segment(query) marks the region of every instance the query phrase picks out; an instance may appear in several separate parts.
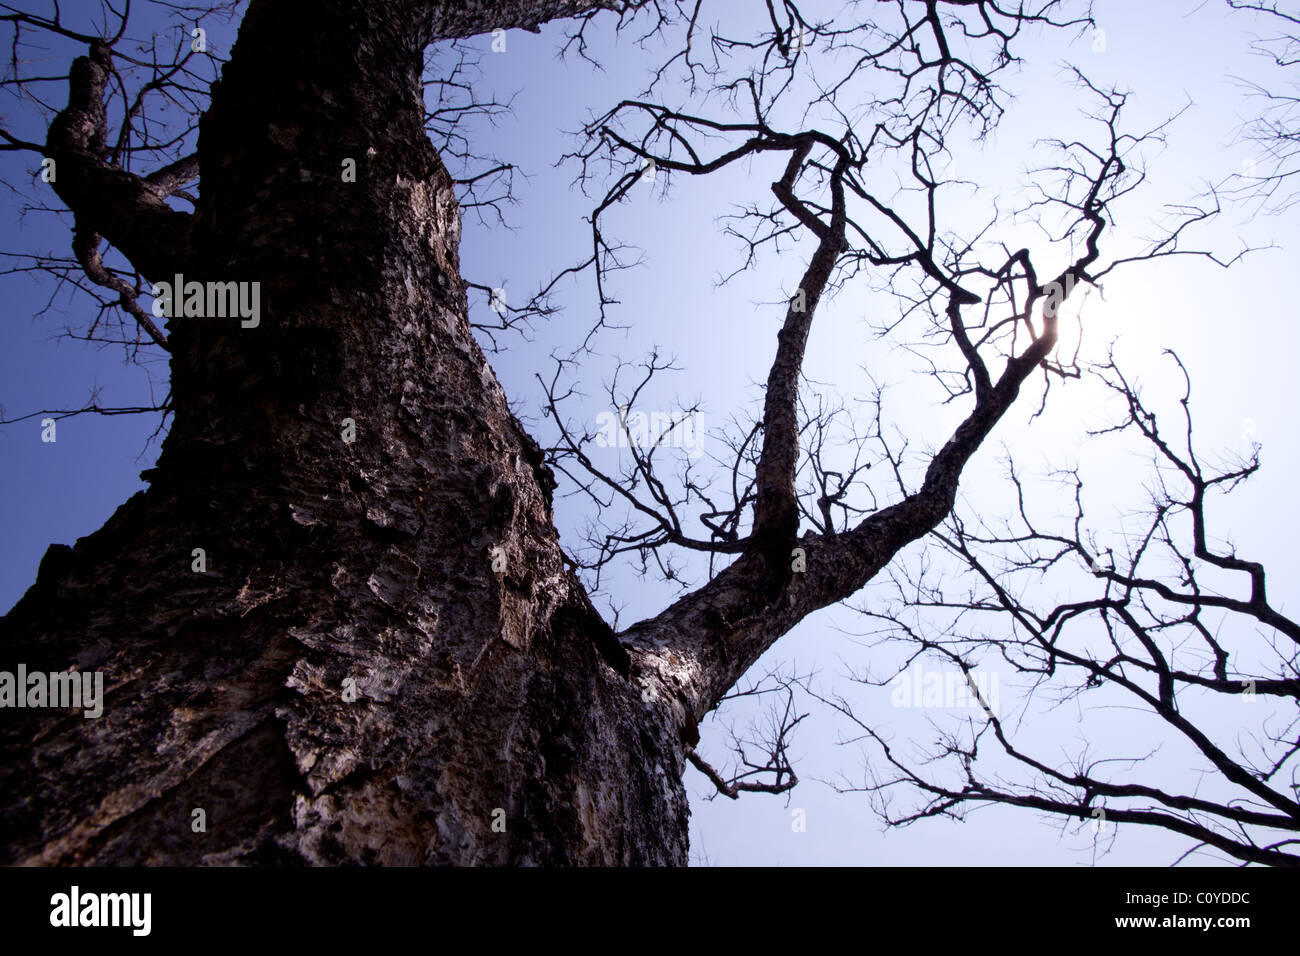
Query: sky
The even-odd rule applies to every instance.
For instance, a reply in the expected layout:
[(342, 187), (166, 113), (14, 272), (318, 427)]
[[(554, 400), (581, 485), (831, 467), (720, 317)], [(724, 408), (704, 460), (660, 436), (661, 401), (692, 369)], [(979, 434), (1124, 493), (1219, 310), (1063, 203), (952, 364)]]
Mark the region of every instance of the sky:
[[(1131, 266), (1065, 313), (1084, 327), (1084, 357), (1100, 358), (1110, 342), (1160, 412), (1174, 412), (1182, 383), (1162, 349), (1175, 348), (1191, 375), (1197, 441), (1206, 453), (1241, 454), (1260, 442), (1264, 469), (1233, 498), (1214, 502), (1212, 535), (1269, 567), (1272, 602), (1284, 611), (1297, 600), (1292, 474), (1299, 463), (1290, 362), (1300, 338), (1288, 282), (1298, 240), (1294, 215), (1269, 215), (1226, 199), (1222, 214), (1193, 234), (1194, 244), (1230, 260), (1244, 245), (1256, 249), (1225, 271), (1203, 259), (1177, 258)], [(1018, 47), (1025, 63), (1002, 76), (1014, 99), (1000, 128), (983, 143), (964, 141), (955, 151), (955, 174), (981, 188), (953, 190), (940, 209), (945, 225), (960, 234), (974, 229), (994, 203), (1005, 210), (1023, 199), (1026, 170), (1044, 157), (1038, 140), (1086, 136), (1088, 101), (1071, 82), (1070, 68), (1130, 92), (1125, 127), (1143, 131), (1178, 113), (1162, 148), (1147, 151), (1148, 182), (1116, 209), (1115, 248), (1137, 248), (1167, 220), (1167, 204), (1187, 202), (1227, 176), (1264, 161), (1238, 133), (1257, 108), (1241, 80), (1276, 76), (1248, 46), (1269, 28), (1215, 0), (1098, 1), (1093, 10), (1101, 33), (1029, 32)], [(644, 410), (668, 414), (679, 403), (701, 403), (697, 431), (704, 460), (726, 454), (716, 433), (731, 416), (755, 414), (784, 308), (812, 249), (799, 242), (720, 286), (743, 262), (743, 248), (725, 233), (727, 215), (746, 202), (766, 203), (783, 160), (773, 157), (698, 179), (655, 175), (612, 212), (605, 231), (638, 248), (641, 264), (613, 277), (615, 328), (600, 335), (577, 377), (582, 395), (565, 412), (589, 428), (613, 407), (604, 391), (620, 359), (636, 363), (657, 348), (681, 367), (647, 395)], [(710, 799), (709, 781), (690, 767), (692, 863), (703, 865), (1166, 865), (1188, 848), (1183, 838), (1131, 826), (1112, 831), (999, 806), (974, 811), (964, 821), (926, 820), (901, 829), (885, 828), (860, 786), (873, 758), (846, 722), (817, 701), (801, 697), (805, 719), (791, 748), (801, 782), (789, 795)], [(512, 102), (511, 112), (473, 129), (475, 145), (521, 167), (507, 225), (466, 217), (461, 260), (466, 280), (499, 289), (513, 305), (590, 252), (587, 218), (609, 180), (596, 179), (588, 196), (575, 186), (574, 133), (590, 116), (641, 92), (660, 48), (639, 49), (598, 18), (588, 38), (600, 70), (576, 57), (557, 58), (564, 25), (508, 33), (496, 52), (488, 35), (469, 44), (481, 52), (476, 88)], [(0, 566), (0, 608), (9, 608), (31, 584), (45, 547), (91, 533), (142, 483), (138, 476), (157, 456), (156, 415), (63, 418), (54, 443), (42, 442), (39, 416), (0, 427), (0, 512), (5, 541)], [(1031, 420), (1041, 386), (1032, 386), (969, 465), (958, 511), (988, 516), (1013, 508), (1005, 461), (1013, 460), (1044, 520), (1065, 519), (1071, 503), (1050, 473), (1076, 464), (1088, 478), (1089, 511), (1101, 535), (1122, 535), (1151, 480), (1150, 456), (1133, 442), (1086, 436), (1116, 418), (1116, 405), (1088, 381), (1052, 388), (1045, 413)], [(96, 389), (105, 405), (134, 405), (165, 392), (165, 364), (155, 361), (148, 376), (117, 349), (58, 339), (61, 329), (86, 322), (87, 301), (55, 293), (48, 282), (2, 275), (8, 320), (0, 326), (0, 403), (7, 418), (80, 405)], [(897, 303), (867, 279), (849, 283), (818, 309), (804, 371), (826, 395), (856, 406), (884, 385), (888, 428), (918, 452), (941, 446), (961, 409), (947, 405), (898, 337), (879, 338), (872, 329), (897, 317)], [(891, 687), (862, 687), (847, 676), (866, 667), (884, 676), (901, 660), (899, 647), (867, 646), (872, 623), (848, 606), (810, 616), (779, 641), (754, 670), (805, 673), (823, 694), (844, 694), (856, 712), (905, 748), (922, 748), (963, 713), (951, 707), (894, 707)], [(1163, 732), (1115, 698), (1029, 710), (1021, 716), (1026, 739), (1047, 754), (1160, 752), (1143, 772), (1174, 788), (1211, 787)], [(528, 338), (504, 336), (490, 360), (516, 411), (545, 445), (554, 439), (537, 376), (549, 377), (553, 353), (571, 351), (592, 325), (596, 299), (586, 276), (557, 286), (558, 315), (536, 322)], [(595, 602), (623, 627), (668, 605), (679, 591), (628, 563), (606, 573)], [(62, 251), (68, 232), (52, 215), (20, 214), (22, 197), (9, 193), (0, 248), (7, 252)], [(718, 767), (727, 765), (728, 726), (742, 730), (755, 708), (735, 705), (704, 722), (701, 752)], [(555, 512), (565, 548), (578, 549), (591, 506), (562, 484)], [(997, 241), (1042, 245), (1032, 220), (999, 224)], [(34, 160), (0, 153), (3, 180), (34, 182)], [(883, 574), (850, 604), (880, 609), (891, 597)], [(1003, 706), (1016, 706), (1016, 675), (992, 670)], [(920, 541), (900, 556), (899, 568), (912, 567), (934, 547)], [(698, 584), (706, 573), (697, 560), (681, 555), (685, 577)], [(471, 319), (492, 322), (486, 298), (471, 296)], [(214, 27), (209, 38), (219, 56), (230, 33)], [(604, 463), (626, 461), (626, 449), (600, 449)], [(1221, 864), (1221, 857), (1202, 852), (1192, 863)]]

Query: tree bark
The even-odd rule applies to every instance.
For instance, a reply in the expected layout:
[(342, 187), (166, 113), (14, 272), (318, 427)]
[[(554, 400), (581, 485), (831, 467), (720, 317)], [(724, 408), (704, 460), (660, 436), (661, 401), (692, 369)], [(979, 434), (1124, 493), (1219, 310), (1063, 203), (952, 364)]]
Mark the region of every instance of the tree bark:
[[(96, 157), (83, 84), (95, 84), (95, 53), (77, 62), (68, 109), (50, 131), (64, 143), (66, 199), (88, 231), (138, 242), (160, 220), (168, 234), (136, 263), (151, 281), (259, 282), (261, 323), (250, 329), (233, 319), (174, 319), (168, 324), (175, 417), (147, 490), (134, 496), (95, 534), (46, 553), (37, 581), (0, 625), (3, 669), (104, 671), (107, 687), (102, 718), (32, 708), (4, 713), (0, 800), (5, 864), (685, 864), (688, 808), (681, 777), (690, 740), (677, 707), (642, 681), (562, 560), (551, 516), (549, 469), (520, 427), (471, 332), (457, 256), (461, 222), (450, 179), (423, 129), (421, 58), (426, 43), (607, 5), (571, 2), (485, 4), (253, 0), (200, 130), (201, 197), (186, 224)], [(194, 548), (205, 549), (206, 571), (192, 571)], [(356, 161), (355, 183), (340, 175), (347, 159)], [(206, 832), (194, 832), (195, 809), (204, 810)], [(118, 184), (112, 192), (94, 186), (106, 174)]]
[[(6, 863), (685, 863), (688, 809), (681, 777), (703, 718), (757, 659), (803, 617), (854, 594), (904, 546), (933, 530), (951, 512), (961, 472), (1057, 341), (1054, 312), (995, 379), (966, 335), (960, 310), (982, 301), (935, 264), (934, 248), (858, 185), (853, 188), (915, 244), (909, 255), (945, 292), (953, 334), (974, 375), (974, 407), (930, 463), (920, 487), (843, 531), (797, 536), (798, 378), (817, 303), (845, 246), (844, 176), (853, 159), (841, 142), (814, 132), (791, 137), (752, 125), (748, 142), (709, 162), (662, 160), (665, 167), (703, 174), (761, 150), (792, 153), (776, 197), (820, 242), (781, 330), (768, 383), (753, 530), (733, 564), (653, 618), (612, 634), (563, 560), (551, 514), (552, 476), (536, 443), (521, 429), (472, 334), (458, 260), (460, 220), (451, 180), (425, 132), (421, 72), (429, 43), (640, 5), (633, 0), (253, 0), (199, 129), (198, 153), (143, 178), (108, 162), (103, 99), (112, 52), (97, 42), (71, 68), (68, 105), (50, 126), (44, 151), (58, 162), (57, 194), (76, 215), (75, 249), (93, 279), (102, 238), (124, 252), (148, 280), (257, 283), (260, 320), (180, 318), (168, 323), (174, 420), (149, 484), (92, 536), (47, 552), (35, 585), (0, 624), (0, 670), (103, 670), (109, 685), (103, 717), (7, 710), (0, 732), (0, 819)], [(829, 221), (794, 197), (793, 184), (814, 145), (832, 153)], [(1111, 155), (1079, 212), (1091, 227), (1084, 252), (1054, 283), (1065, 288), (1088, 276), (1106, 220), (1098, 192), (1119, 157)], [(190, 216), (164, 202), (197, 165), (202, 191)], [(1028, 317), (1046, 297), (1024, 250), (1008, 261), (1023, 265)]]

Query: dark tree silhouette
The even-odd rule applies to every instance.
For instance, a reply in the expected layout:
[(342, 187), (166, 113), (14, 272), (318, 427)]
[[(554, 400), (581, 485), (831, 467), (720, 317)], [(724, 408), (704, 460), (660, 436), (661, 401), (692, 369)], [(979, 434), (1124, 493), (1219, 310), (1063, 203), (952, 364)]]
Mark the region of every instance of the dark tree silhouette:
[(1255, 148), (1258, 158), (1249, 157), (1231, 191), (1273, 213), (1285, 212), (1293, 205), (1300, 193), (1300, 86), (1295, 72), (1300, 60), (1300, 9), (1271, 0), (1225, 0), (1232, 9), (1255, 15), (1255, 20), (1265, 31), (1253, 45), (1252, 51), (1276, 65), (1280, 80), (1267, 85), (1245, 80), (1244, 85), (1259, 105), (1255, 116), (1241, 128), (1241, 139)]
[[(110, 684), (103, 720), (25, 709), (4, 719), (0, 807), (7, 863), (685, 863), (687, 858), (686, 764), (693, 761), (726, 794), (792, 786), (785, 739), (800, 714), (788, 703), (762, 756), (720, 773), (694, 755), (699, 721), (722, 702), (768, 648), (804, 617), (851, 596), (951, 515), (963, 469), (1033, 378), (1078, 374), (1055, 350), (1060, 302), (1118, 266), (1181, 253), (1184, 230), (1216, 210), (1190, 207), (1149, 249), (1107, 255), (1115, 205), (1143, 180), (1135, 157), (1150, 136), (1122, 130), (1122, 95), (1083, 83), (1102, 104), (1089, 139), (1062, 139), (1027, 208), (1042, 217), (1043, 250), (1001, 248), (983, 231), (962, 237), (945, 228), (942, 162), (958, 129), (987, 134), (1007, 106), (998, 82), (1024, 32), (1089, 26), (1088, 11), (1054, 1), (915, 0), (853, 5), (834, 21), (814, 19), (792, 1), (752, 5), (761, 29), (709, 28), (711, 3), (655, 0), (251, 0), (218, 80), (201, 46), (201, 19), (241, 8), (172, 5), (182, 34), (141, 39), (112, 4), (72, 25), (57, 8), (0, 15), (12, 34), (6, 146), (51, 161), (48, 188), (71, 216), (72, 260), (19, 260), (15, 268), (46, 268), (98, 296), (102, 312), (85, 334), (167, 352), (170, 426), (146, 490), (75, 547), (51, 546), (33, 586), (2, 622), (5, 668), (103, 670)], [(697, 470), (666, 477), (658, 442), (633, 449), (629, 471), (608, 474), (586, 452), (594, 437), (563, 416), (570, 382), (609, 315), (608, 273), (626, 264), (603, 216), (651, 166), (670, 176), (702, 176), (743, 162), (773, 174), (731, 227), (750, 242), (747, 266), (774, 252), (807, 257), (801, 283), (788, 295), (759, 415), (730, 434), (735, 460), (720, 463), (724, 497)], [(674, 48), (646, 91), (596, 115), (571, 158), (597, 193), (590, 258), (561, 273), (592, 277), (599, 319), (542, 381), (557, 430), (544, 449), (514, 417), (473, 333), (468, 298), (493, 292), (460, 276), (461, 209), (489, 216), (508, 195), (511, 164), (479, 156), (462, 119), (500, 106), (476, 101), (464, 71), (472, 37), (567, 18), (570, 51), (589, 56), (589, 33), (603, 23)], [(858, 276), (889, 282), (903, 305), (898, 323), (944, 349), (932, 372), (965, 415), (913, 488), (869, 485), (865, 467), (831, 455), (825, 426), (840, 413), (800, 385), (804, 354), (820, 301)], [(671, 573), (674, 548), (708, 554), (711, 577), (655, 616), (615, 630), (595, 611), (581, 577), (628, 553)], [(141, 298), (174, 276), (258, 291), (257, 319), (156, 317)], [(594, 503), (592, 551), (576, 559), (561, 551), (551, 512), (557, 473)], [(550, 284), (523, 307), (496, 301), (480, 334), (501, 334), (551, 311)], [(31, 45), (59, 40), (79, 50), (63, 78), (29, 71)], [(625, 428), (641, 389), (610, 391)], [(800, 70), (813, 48), (822, 67), (810, 99)], [(189, 827), (194, 806), (212, 821), (201, 839)], [(627, 506), (631, 521), (604, 520), (610, 502)], [(878, 426), (862, 439), (892, 458)], [(154, 110), (166, 100), (185, 114), (163, 121)], [(665, 366), (652, 356), (641, 382)]]
[[(1193, 839), (1191, 850), (1208, 847), (1249, 863), (1299, 866), (1300, 822), (1296, 760), (1300, 745), (1296, 703), (1300, 698), (1300, 625), (1270, 604), (1264, 567), (1219, 544), (1210, 507), (1215, 494), (1233, 492), (1260, 468), (1258, 443), (1248, 458), (1216, 467), (1204, 465), (1193, 445), (1190, 381), (1174, 353), (1169, 353), (1187, 383), (1178, 434), (1170, 436), (1113, 360), (1094, 371), (1121, 401), (1122, 419), (1096, 436), (1136, 434), (1152, 452), (1155, 479), (1150, 506), (1137, 532), (1123, 536), (1121, 553), (1097, 541), (1117, 537), (1108, 520), (1091, 520), (1084, 512), (1084, 483), (1077, 468), (1062, 476), (1073, 493), (1073, 520), (1058, 529), (1036, 516), (1051, 506), (1029, 494), (1013, 467), (1009, 476), (1019, 505), (1009, 521), (962, 517), (960, 510), (933, 536), (969, 570), (961, 579), (938, 580), (932, 570), (896, 577), (898, 603), (864, 612), (882, 622), (876, 634), (886, 642), (904, 641), (910, 662), (927, 655), (965, 675), (979, 704), (976, 718), (942, 735), (938, 748), (923, 758), (904, 754), (856, 715), (844, 697), (824, 698), (875, 743), (870, 780), (860, 788), (872, 795), (886, 820), (897, 826), (937, 814), (958, 816), (976, 805), (1005, 804), (1088, 821), (1103, 845), (1113, 840), (1119, 822), (1159, 827)], [(1089, 722), (1078, 716), (1083, 745), (1027, 743), (1029, 727), (1060, 706), (1093, 714), (1121, 708), (1135, 734), (1114, 739), (1088, 733)], [(978, 662), (1008, 670), (1021, 681), (1014, 706), (998, 706), (971, 676)], [(1090, 574), (1096, 584), (1073, 600), (1052, 602), (1042, 595)], [(901, 811), (890, 799), (904, 791), (918, 798)], [(1180, 785), (1190, 769), (1200, 784), (1190, 794)], [(1142, 749), (1149, 738), (1162, 742), (1156, 749)], [(1148, 737), (1152, 723), (1166, 730)]]

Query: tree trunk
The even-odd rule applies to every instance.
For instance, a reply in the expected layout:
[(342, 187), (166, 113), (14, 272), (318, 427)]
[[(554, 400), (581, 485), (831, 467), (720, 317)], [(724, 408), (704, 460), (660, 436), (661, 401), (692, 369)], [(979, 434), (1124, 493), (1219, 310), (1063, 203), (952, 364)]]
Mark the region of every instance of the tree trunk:
[[(157, 251), (148, 279), (259, 282), (260, 324), (246, 329), (238, 319), (175, 319), (169, 323), (175, 419), (149, 483), (93, 535), (47, 553), (36, 583), (2, 623), (3, 670), (105, 672), (104, 716), (31, 709), (4, 712), (0, 807), (5, 863), (72, 864), (579, 864), (686, 863), (687, 803), (681, 778), (690, 730), (609, 631), (562, 560), (551, 516), (549, 471), (515, 419), (471, 332), (457, 255), (460, 221), (450, 179), (424, 132), (420, 77), (426, 40), (496, 27), (437, 4), (253, 1), (200, 130), (201, 195), (184, 243)], [(538, 2), (501, 26), (526, 25), (581, 5)], [(356, 162), (355, 182), (344, 181), (344, 160)], [(207, 569), (193, 570), (200, 547)]]

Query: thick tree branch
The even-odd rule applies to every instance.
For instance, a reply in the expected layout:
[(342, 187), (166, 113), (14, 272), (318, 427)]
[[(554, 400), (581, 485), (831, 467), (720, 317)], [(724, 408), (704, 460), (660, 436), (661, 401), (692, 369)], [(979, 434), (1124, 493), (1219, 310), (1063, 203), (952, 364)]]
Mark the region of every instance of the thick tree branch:
[(163, 200), (191, 178), (196, 167), (192, 159), (182, 160), (144, 179), (107, 161), (107, 125), (104, 94), (112, 72), (112, 53), (108, 44), (98, 41), (92, 43), (90, 55), (76, 58), (70, 72), (68, 105), (50, 124), (44, 154), (56, 164), (51, 187), (75, 214), (82, 229), (109, 239), (147, 278), (158, 280), (184, 268), (189, 249), (190, 216), (169, 208)]
[[(973, 408), (929, 463), (921, 487), (841, 534), (805, 535), (796, 541), (790, 529), (784, 554), (758, 535), (742, 557), (695, 593), (684, 597), (656, 617), (632, 626), (622, 636), (640, 666), (675, 688), (683, 707), (698, 721), (777, 638), (810, 613), (855, 594), (905, 546), (934, 530), (952, 510), (963, 468), (1015, 402), (1027, 378), (1041, 367), (1056, 344), (1060, 305), (1076, 285), (1089, 282), (1100, 258), (1100, 240), (1109, 220), (1108, 204), (1126, 192), (1124, 150), (1148, 137), (1123, 136), (1116, 128), (1124, 97), (1105, 93), (1082, 81), (1108, 102), (1102, 120), (1110, 143), (1105, 151), (1089, 151), (1096, 168), (1070, 177), (1082, 182), (1081, 196), (1056, 200), (1074, 213), (1078, 255), (1048, 283), (1039, 283), (1026, 249), (1010, 255), (1001, 268), (984, 272), (1013, 306), (1008, 327), (1021, 330), (1029, 339), (1007, 357), (1001, 375), (975, 388)], [(977, 375), (983, 367), (976, 345), (964, 333), (962, 309), (982, 302), (941, 267), (934, 252), (933, 229), (924, 235), (864, 190), (866, 200), (905, 235), (913, 248), (907, 259), (918, 265), (946, 299), (941, 309), (955, 330), (953, 337)], [(783, 480), (791, 461), (792, 418), (785, 418), (787, 391), (767, 427), (783, 437), (773, 448), (773, 481)], [(797, 338), (777, 359), (801, 360), (803, 342)], [(796, 366), (774, 375), (778, 389), (790, 388)], [(807, 334), (806, 316), (789, 313), (786, 328), (795, 320), (795, 333)], [(1009, 292), (1014, 281), (1027, 286), (1022, 307)], [(777, 559), (784, 561), (781, 587), (774, 590), (772, 573)], [(1147, 256), (1124, 261), (1156, 257), (1166, 246), (1158, 241)], [(769, 497), (777, 509), (790, 499), (778, 494)], [(756, 523), (763, 520), (761, 489)], [(879, 252), (868, 252), (868, 258), (883, 259)]]
[(556, 19), (584, 18), (603, 11), (615, 12), (622, 16), (645, 5), (645, 0), (502, 0), (495, 2), (480, 0), (413, 0), (413, 5), (427, 20), (430, 41), (464, 38), (487, 33), (499, 29), (520, 29), (537, 33), (543, 24)]
[[(768, 559), (775, 582), (785, 582), (790, 571), (789, 555), (798, 531), (799, 517), (795, 480), (799, 451), (798, 384), (813, 316), (841, 252), (848, 246), (845, 235), (846, 217), (843, 178), (849, 166), (848, 153), (841, 153), (831, 176), (832, 208), (831, 220), (817, 231), (821, 239), (803, 276), (796, 296), (792, 299), (778, 337), (778, 348), (767, 379), (763, 419), (763, 445), (756, 476), (757, 486), (754, 526), (755, 542)], [(784, 178), (772, 188), (787, 208), (804, 209), (790, 191), (790, 183), (798, 174), (797, 162), (809, 152), (810, 140), (792, 156)], [(819, 221), (807, 212), (814, 223)]]

